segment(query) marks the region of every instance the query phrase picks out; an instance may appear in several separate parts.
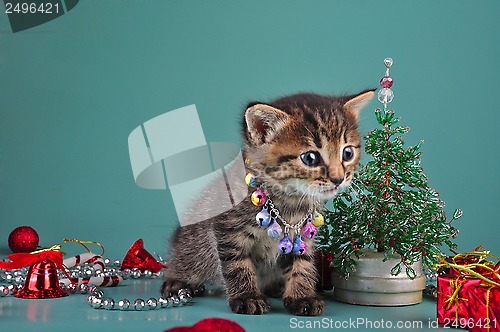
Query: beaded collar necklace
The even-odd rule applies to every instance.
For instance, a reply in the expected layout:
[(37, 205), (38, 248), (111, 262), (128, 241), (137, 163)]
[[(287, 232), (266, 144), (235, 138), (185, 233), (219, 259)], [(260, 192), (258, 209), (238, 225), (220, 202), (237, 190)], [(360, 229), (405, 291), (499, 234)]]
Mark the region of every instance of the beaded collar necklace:
[[(248, 186), (258, 188), (251, 194), (251, 200), (254, 205), (262, 207), (261, 211), (257, 213), (256, 218), (257, 223), (261, 226), (267, 228), (267, 233), (269, 237), (276, 239), (282, 238), (277, 244), (279, 251), (283, 254), (288, 254), (292, 252), (296, 255), (302, 255), (306, 253), (307, 247), (302, 238), (311, 239), (317, 234), (317, 227), (321, 226), (324, 222), (324, 218), (320, 213), (315, 210), (305, 215), (300, 222), (294, 225), (290, 224), (280, 215), (279, 211), (264, 190), (260, 189), (256, 178), (252, 173), (248, 173), (245, 178), (245, 181)], [(292, 241), (293, 235), (296, 238)]]

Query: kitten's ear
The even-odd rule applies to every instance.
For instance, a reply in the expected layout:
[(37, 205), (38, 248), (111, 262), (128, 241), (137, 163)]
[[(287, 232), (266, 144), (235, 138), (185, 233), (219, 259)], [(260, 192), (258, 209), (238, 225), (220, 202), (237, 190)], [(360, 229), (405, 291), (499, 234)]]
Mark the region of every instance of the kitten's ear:
[(245, 115), (246, 128), (249, 134), (249, 138), (257, 145), (259, 145), (270, 141), (277, 133), (281, 129), (286, 126), (289, 116), (289, 115), (282, 111), (269, 105), (259, 103), (250, 105), (246, 110)]
[(358, 118), (359, 112), (362, 108), (368, 104), (375, 94), (374, 90), (367, 90), (355, 95), (350, 97), (344, 105), (344, 110), (345, 108), (346, 112), (352, 114), (357, 120)]

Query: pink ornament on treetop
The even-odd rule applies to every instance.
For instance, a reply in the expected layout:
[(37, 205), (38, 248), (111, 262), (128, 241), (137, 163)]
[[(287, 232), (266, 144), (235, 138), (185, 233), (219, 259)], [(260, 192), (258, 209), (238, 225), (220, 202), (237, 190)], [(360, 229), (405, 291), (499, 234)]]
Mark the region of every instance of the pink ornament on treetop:
[(393, 84), (393, 79), (389, 76), (384, 76), (380, 81), (380, 86), (383, 88), (391, 88)]

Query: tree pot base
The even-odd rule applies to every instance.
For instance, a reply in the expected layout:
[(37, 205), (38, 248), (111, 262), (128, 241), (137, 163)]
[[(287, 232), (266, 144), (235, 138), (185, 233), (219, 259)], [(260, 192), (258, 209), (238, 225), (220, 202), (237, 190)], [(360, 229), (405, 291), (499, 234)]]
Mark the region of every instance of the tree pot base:
[(335, 272), (332, 273), (332, 282), (334, 286), (334, 298), (339, 301), (352, 304), (378, 306), (401, 306), (417, 304), (422, 302), (422, 291), (425, 287), (426, 281), (422, 271), (422, 264), (420, 260), (411, 266), (417, 273), (416, 279), (409, 279), (403, 269), (399, 275), (395, 276), (391, 275), (390, 271), (400, 260), (399, 256), (394, 255), (393, 259), (383, 262), (383, 254), (375, 251), (365, 251), (357, 262), (356, 271), (352, 272), (347, 280), (342, 275)]

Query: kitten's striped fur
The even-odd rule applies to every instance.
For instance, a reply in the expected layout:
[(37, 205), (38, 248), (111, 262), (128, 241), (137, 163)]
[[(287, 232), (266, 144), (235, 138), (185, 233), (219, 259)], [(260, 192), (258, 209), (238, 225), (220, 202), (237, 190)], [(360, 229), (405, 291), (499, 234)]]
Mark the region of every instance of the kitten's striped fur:
[[(370, 100), (374, 93), (370, 90), (353, 96), (334, 97), (311, 94), (299, 94), (281, 98), (269, 103), (251, 103), (246, 110), (243, 122), (243, 139), (245, 156), (250, 160), (249, 169), (257, 177), (284, 219), (291, 224), (296, 224), (315, 208), (320, 210), (325, 200), (333, 197), (338, 189), (348, 185), (358, 163), (360, 155), (360, 138), (357, 131), (359, 110)], [(287, 309), (294, 315), (320, 315), (325, 305), (315, 293), (317, 274), (314, 264), (314, 241), (306, 239), (307, 253), (301, 256), (280, 254), (277, 245), (277, 240), (267, 237), (266, 229), (256, 224), (255, 215), (261, 210), (246, 199), (234, 208), (218, 216), (199, 223), (178, 228), (172, 237), (169, 261), (162, 293), (168, 295), (184, 287), (195, 288), (206, 282), (219, 282), (225, 288), (231, 310), (237, 313), (250, 314), (263, 314), (271, 309), (266, 296), (281, 296)], [(319, 155), (319, 164), (305, 165)], [(304, 162), (301, 155), (312, 151), (318, 155), (307, 155)]]

